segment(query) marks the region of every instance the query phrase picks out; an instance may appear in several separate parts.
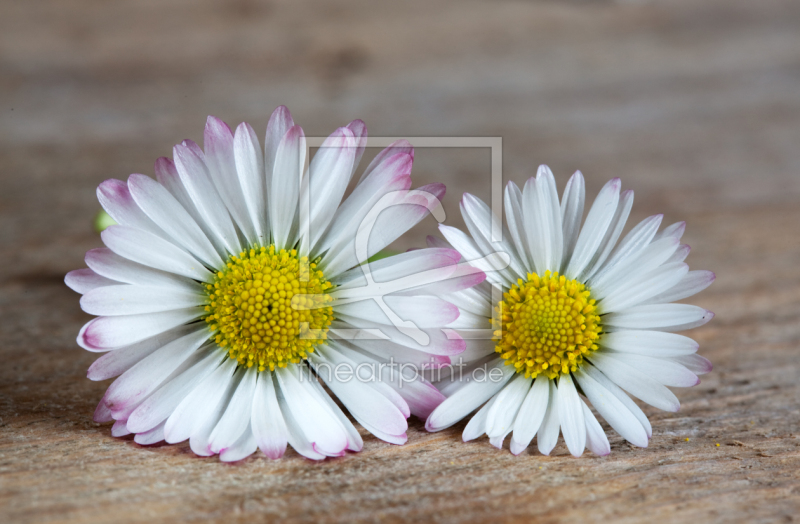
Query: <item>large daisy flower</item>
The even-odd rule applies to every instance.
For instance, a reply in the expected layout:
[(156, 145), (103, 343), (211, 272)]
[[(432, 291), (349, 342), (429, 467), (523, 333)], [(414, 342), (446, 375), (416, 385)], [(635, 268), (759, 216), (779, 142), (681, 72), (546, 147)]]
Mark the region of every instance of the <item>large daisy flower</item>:
[(85, 257), (88, 268), (68, 273), (66, 283), (80, 294), (83, 311), (99, 316), (81, 328), (77, 344), (92, 352), (106, 352), (88, 370), (90, 380), (103, 380), (117, 376), (94, 413), (96, 422), (113, 421), (112, 435), (134, 434), (138, 444), (189, 442), (197, 455), (219, 454), (223, 461), (241, 460), (259, 448), (270, 458), (281, 458), (288, 443), (300, 454), (315, 460), (362, 449), (360, 434), (315, 377), (319, 376), (364, 429), (387, 442), (404, 444), (409, 414), (426, 417), (444, 397), (422, 377), (381, 365), (395, 357), (402, 362), (444, 364), (466, 345), (460, 337), (431, 328), (456, 320), (459, 310), (431, 293), (471, 286), (485, 277), (479, 272), (457, 274), (458, 252), (442, 248), (414, 251), (365, 265), (365, 261), (424, 218), (445, 192), (441, 183), (410, 191), (413, 150), (405, 140), (394, 143), (374, 158), (347, 199), (342, 199), (365, 148), (367, 129), (358, 119), (327, 138), (306, 168), (306, 138), (285, 107), (278, 107), (269, 121), (263, 153), (253, 129), (244, 122), (233, 132), (223, 121), (209, 116), (202, 149), (190, 140), (174, 146), (174, 161), (161, 157), (154, 167), (158, 181), (140, 174), (101, 183), (97, 192), (101, 204), (118, 224), (101, 233), (106, 248), (90, 250)]
[[(666, 387), (689, 387), (699, 383), (698, 375), (711, 371), (711, 362), (696, 354), (698, 343), (674, 332), (706, 324), (714, 314), (697, 306), (672, 303), (695, 294), (710, 285), (716, 276), (708, 271), (690, 271), (684, 262), (690, 247), (679, 242), (686, 226), (683, 222), (659, 230), (663, 215), (651, 216), (637, 225), (618, 243), (633, 203), (633, 191), (620, 192), (620, 179), (612, 179), (601, 190), (580, 227), (584, 209), (584, 180), (579, 171), (569, 180), (560, 203), (553, 175), (545, 165), (521, 189), (509, 182), (504, 195), (506, 222), (501, 241), (491, 241), (491, 211), (482, 200), (465, 193), (460, 210), (471, 235), (442, 224), (441, 233), (469, 261), (493, 252), (508, 253), (510, 264), (496, 272), (487, 266), (487, 281), (474, 288), (444, 297), (461, 307), (461, 317), (449, 327), (478, 333), (491, 325), (493, 332), (488, 337), (472, 335), (463, 357), (467, 367), (455, 370), (437, 385), (448, 398), (427, 418), (426, 428), (434, 432), (449, 427), (481, 407), (465, 427), (462, 437), (466, 442), (487, 433), (491, 443), (501, 449), (506, 436), (512, 434), (510, 448), (515, 455), (526, 449), (536, 435), (539, 452), (550, 454), (561, 432), (571, 455), (580, 456), (586, 447), (601, 456), (610, 453), (609, 440), (585, 400), (624, 438), (638, 447), (646, 447), (653, 431), (647, 417), (625, 392), (655, 407), (672, 412), (679, 410), (678, 398)], [(441, 246), (446, 243), (429, 237), (429, 245)]]

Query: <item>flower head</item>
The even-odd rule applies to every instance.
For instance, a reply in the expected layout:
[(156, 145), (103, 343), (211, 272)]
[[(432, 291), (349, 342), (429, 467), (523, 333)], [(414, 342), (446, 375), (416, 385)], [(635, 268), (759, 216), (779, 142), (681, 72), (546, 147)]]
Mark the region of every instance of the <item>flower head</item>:
[[(584, 181), (579, 171), (569, 180), (560, 203), (551, 171), (543, 165), (535, 178), (530, 178), (522, 191), (511, 181), (505, 189), (506, 226), (499, 242), (490, 237), (492, 213), (482, 201), (466, 193), (460, 207), (470, 235), (445, 225), (439, 227), (448, 242), (487, 274), (487, 281), (472, 289), (445, 296), (463, 310), (460, 318), (449, 326), (459, 330), (481, 332), (491, 325), (491, 337), (472, 337), (464, 355), (467, 367), (437, 383), (448, 398), (430, 414), (425, 427), (432, 432), (447, 428), (480, 407), (462, 432), (465, 442), (487, 433), (492, 444), (501, 449), (506, 436), (512, 434), (510, 448), (515, 455), (525, 450), (536, 435), (539, 451), (549, 455), (561, 431), (570, 453), (579, 457), (587, 447), (600, 456), (610, 452), (608, 439), (585, 400), (623, 437), (636, 446), (646, 447), (652, 432), (648, 419), (626, 393), (663, 410), (678, 411), (679, 401), (667, 387), (688, 387), (699, 383), (698, 375), (711, 371), (711, 362), (695, 354), (699, 346), (691, 339), (673, 332), (704, 325), (714, 314), (697, 306), (672, 303), (698, 293), (712, 283), (715, 275), (708, 271), (690, 271), (684, 262), (690, 247), (679, 243), (686, 224), (678, 223), (659, 231), (662, 215), (651, 216), (637, 225), (618, 242), (633, 204), (633, 191), (620, 192), (620, 179), (612, 179), (601, 190), (580, 227), (584, 209)], [(506, 267), (490, 266), (483, 257), (496, 251), (509, 257)], [(444, 247), (445, 242), (431, 238), (429, 244)]]
[[(96, 410), (95, 421), (116, 421), (111, 432), (116, 436), (133, 433), (140, 444), (189, 441), (196, 455), (219, 455), (226, 461), (244, 458), (260, 447), (271, 459), (281, 457), (288, 443), (307, 458), (320, 459), (362, 449), (362, 440), (357, 430), (316, 379), (321, 378), (357, 421), (377, 437), (395, 444), (405, 443), (408, 415), (427, 416), (444, 397), (419, 375), (399, 375), (380, 368), (389, 361), (446, 363), (466, 346), (462, 338), (430, 328), (454, 321), (459, 309), (433, 295), (433, 283), (455, 292), (484, 279), (480, 271), (459, 271), (457, 251), (439, 248), (415, 251), (364, 264), (371, 257), (425, 217), (445, 191), (440, 183), (410, 191), (413, 150), (406, 141), (397, 141), (374, 158), (349, 196), (344, 195), (366, 146), (367, 127), (358, 119), (328, 136), (306, 167), (306, 137), (285, 107), (278, 107), (269, 122), (263, 151), (252, 128), (244, 122), (233, 131), (222, 121), (209, 116), (202, 148), (188, 140), (174, 147), (174, 161), (163, 157), (155, 165), (156, 180), (140, 174), (101, 183), (97, 192), (101, 204), (117, 223), (101, 233), (106, 247), (86, 253), (87, 268), (68, 273), (65, 283), (83, 295), (80, 306), (97, 317), (81, 328), (77, 343), (91, 352), (106, 352), (89, 368), (89, 379), (102, 380), (117, 376)], [(415, 330), (416, 339), (397, 327), (399, 316)]]

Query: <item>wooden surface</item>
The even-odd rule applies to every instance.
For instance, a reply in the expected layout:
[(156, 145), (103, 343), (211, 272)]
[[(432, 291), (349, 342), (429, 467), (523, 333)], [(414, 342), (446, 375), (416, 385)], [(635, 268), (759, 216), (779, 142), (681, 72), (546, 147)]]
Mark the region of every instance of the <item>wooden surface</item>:
[[(510, 521), (574, 522), (579, 521), (790, 522), (800, 514), (800, 53), (800, 3), (792, 0), (454, 2), (229, 2), (145, 0), (130, 2), (8, 0), (0, 3), (0, 451), (0, 522), (171, 522), (210, 519), (227, 522)], [(613, 175), (636, 192), (633, 220), (663, 211), (667, 221), (687, 220), (691, 267), (715, 270), (719, 279), (695, 301), (718, 314), (712, 323), (692, 333), (716, 367), (697, 388), (677, 391), (683, 407), (675, 415), (645, 408), (655, 429), (648, 449), (633, 448), (611, 432), (612, 455), (574, 459), (561, 443), (550, 458), (531, 452), (518, 457), (492, 448), (486, 439), (463, 445), (462, 426), (427, 435), (420, 420), (411, 420), (408, 445), (396, 448), (365, 435), (364, 452), (315, 464), (292, 453), (274, 463), (258, 455), (234, 465), (192, 455), (187, 445), (140, 447), (129, 438), (112, 439), (109, 426), (92, 423), (92, 412), (107, 385), (84, 378), (93, 356), (75, 345), (77, 330), (88, 319), (62, 281), (65, 272), (82, 266), (83, 253), (101, 242), (90, 226), (98, 207), (93, 190), (103, 179), (152, 172), (152, 162), (182, 138), (200, 139), (207, 113), (235, 124), (246, 118), (262, 133), (271, 109), (286, 103), (308, 134), (325, 134), (354, 118), (365, 119), (373, 136), (503, 136), (505, 177), (521, 183), (541, 162), (552, 166), (561, 187), (574, 169), (583, 170), (591, 194)], [(462, 190), (489, 198), (488, 151), (419, 150), (415, 182), (445, 181), (450, 190), (445, 202), (450, 224), (461, 225), (457, 203)], [(398, 246), (415, 246), (434, 225), (432, 219)]]

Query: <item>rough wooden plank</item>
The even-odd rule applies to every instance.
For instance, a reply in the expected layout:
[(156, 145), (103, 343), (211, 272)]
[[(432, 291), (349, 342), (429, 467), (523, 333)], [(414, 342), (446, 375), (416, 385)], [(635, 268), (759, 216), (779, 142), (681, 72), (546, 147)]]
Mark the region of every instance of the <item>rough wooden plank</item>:
[[(800, 359), (800, 149), (800, 5), (790, 0), (614, 2), (423, 2), (393, 5), (369, 3), (152, 2), (114, 3), (52, 1), (0, 3), (0, 178), (0, 315), (0, 520), (14, 522), (134, 522), (174, 520), (399, 521), (619, 521), (791, 521), (800, 511)], [(63, 273), (81, 265), (84, 251), (100, 244), (89, 225), (97, 207), (93, 189), (102, 179), (151, 170), (152, 161), (185, 136), (198, 139), (208, 112), (233, 123), (246, 119), (262, 130), (272, 107), (286, 102), (309, 134), (323, 133), (355, 117), (366, 119), (372, 135), (484, 135), (504, 137), (505, 178), (521, 182), (543, 161), (552, 166), (561, 185), (575, 168), (584, 170), (591, 193), (613, 175), (638, 192), (633, 219), (664, 211), (667, 221), (687, 220), (691, 267), (716, 270), (719, 280), (697, 300), (718, 314), (713, 322), (693, 333), (716, 368), (695, 388), (678, 392), (683, 409), (674, 415), (646, 408), (655, 431), (649, 448), (635, 449), (611, 433), (611, 456), (572, 458), (561, 443), (551, 457), (494, 450), (485, 439), (464, 445), (459, 437), (463, 424), (437, 434), (425, 434), (421, 421), (412, 421), (407, 446), (393, 447), (366, 435), (364, 452), (317, 464), (291, 453), (276, 463), (257, 455), (234, 466), (195, 457), (186, 445), (141, 447), (128, 438), (112, 439), (108, 425), (92, 423), (91, 415), (107, 384), (90, 382), (84, 375), (93, 358), (73, 343), (78, 329), (89, 317), (79, 310), (77, 296), (62, 285)], [(417, 154), (416, 182), (444, 181), (451, 190), (444, 204), (452, 224), (461, 225), (456, 203), (464, 189), (489, 198), (487, 152), (424, 150)], [(431, 221), (397, 246), (410, 247), (435, 226)]]

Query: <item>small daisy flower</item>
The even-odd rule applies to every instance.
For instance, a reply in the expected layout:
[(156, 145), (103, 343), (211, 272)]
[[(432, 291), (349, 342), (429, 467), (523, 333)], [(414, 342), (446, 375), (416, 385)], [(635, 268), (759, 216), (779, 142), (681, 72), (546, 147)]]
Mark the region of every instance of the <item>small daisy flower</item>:
[[(312, 368), (363, 427), (387, 443), (404, 444), (409, 415), (426, 417), (444, 397), (420, 376), (399, 375), (379, 366), (394, 358), (406, 362), (443, 364), (466, 347), (461, 337), (430, 328), (456, 320), (459, 309), (434, 295), (438, 287), (454, 291), (483, 280), (482, 272), (457, 273), (458, 252), (440, 248), (419, 250), (365, 264), (367, 260), (425, 217), (445, 192), (441, 183), (410, 191), (413, 150), (405, 140), (394, 143), (374, 158), (347, 199), (342, 198), (364, 151), (368, 131), (359, 119), (333, 132), (306, 167), (306, 138), (285, 107), (278, 107), (269, 121), (263, 153), (252, 127), (243, 122), (234, 132), (222, 121), (210, 116), (205, 129), (204, 150), (189, 140), (174, 147), (174, 161), (162, 157), (155, 164), (156, 181), (144, 175), (132, 174), (127, 181), (107, 180), (96, 191), (103, 207), (117, 223), (101, 233), (106, 248), (90, 250), (85, 257), (88, 268), (68, 273), (66, 283), (80, 294), (83, 311), (99, 316), (81, 328), (77, 344), (92, 352), (107, 352), (88, 369), (92, 381), (116, 377), (94, 413), (96, 422), (113, 421), (112, 435), (134, 434), (139, 444), (188, 442), (198, 456), (220, 455), (223, 461), (240, 460), (259, 448), (270, 458), (281, 458), (288, 444), (307, 458), (320, 459), (362, 449), (361, 435), (311, 372)], [(423, 336), (410, 337), (394, 316), (413, 324)]]
[[(627, 393), (659, 409), (676, 412), (680, 403), (668, 387), (690, 387), (699, 383), (698, 375), (711, 371), (711, 362), (696, 354), (698, 343), (674, 332), (706, 324), (714, 314), (697, 306), (672, 303), (703, 291), (716, 278), (710, 271), (690, 271), (684, 261), (690, 248), (680, 242), (686, 223), (677, 223), (659, 231), (662, 214), (641, 221), (618, 243), (633, 203), (633, 191), (620, 192), (620, 179), (612, 179), (601, 190), (580, 227), (584, 209), (584, 180), (579, 171), (569, 180), (560, 203), (550, 169), (543, 165), (521, 190), (511, 181), (504, 194), (506, 225), (500, 242), (491, 242), (491, 211), (482, 200), (465, 193), (460, 208), (471, 236), (449, 226), (439, 226), (444, 237), (469, 261), (496, 251), (509, 254), (509, 264), (496, 272), (486, 265), (487, 281), (474, 288), (443, 297), (461, 307), (461, 317), (448, 327), (477, 331), (492, 326), (494, 337), (472, 337), (463, 356), (467, 366), (437, 384), (448, 398), (426, 419), (429, 432), (448, 428), (481, 406), (463, 430), (464, 442), (487, 434), (492, 444), (501, 449), (506, 436), (511, 434), (511, 453), (520, 454), (537, 435), (538, 450), (547, 456), (555, 446), (560, 431), (572, 456), (580, 456), (586, 447), (600, 456), (610, 453), (609, 440), (585, 400), (623, 437), (635, 446), (646, 447), (652, 432), (648, 419)], [(446, 246), (441, 240), (429, 238), (429, 245)]]

